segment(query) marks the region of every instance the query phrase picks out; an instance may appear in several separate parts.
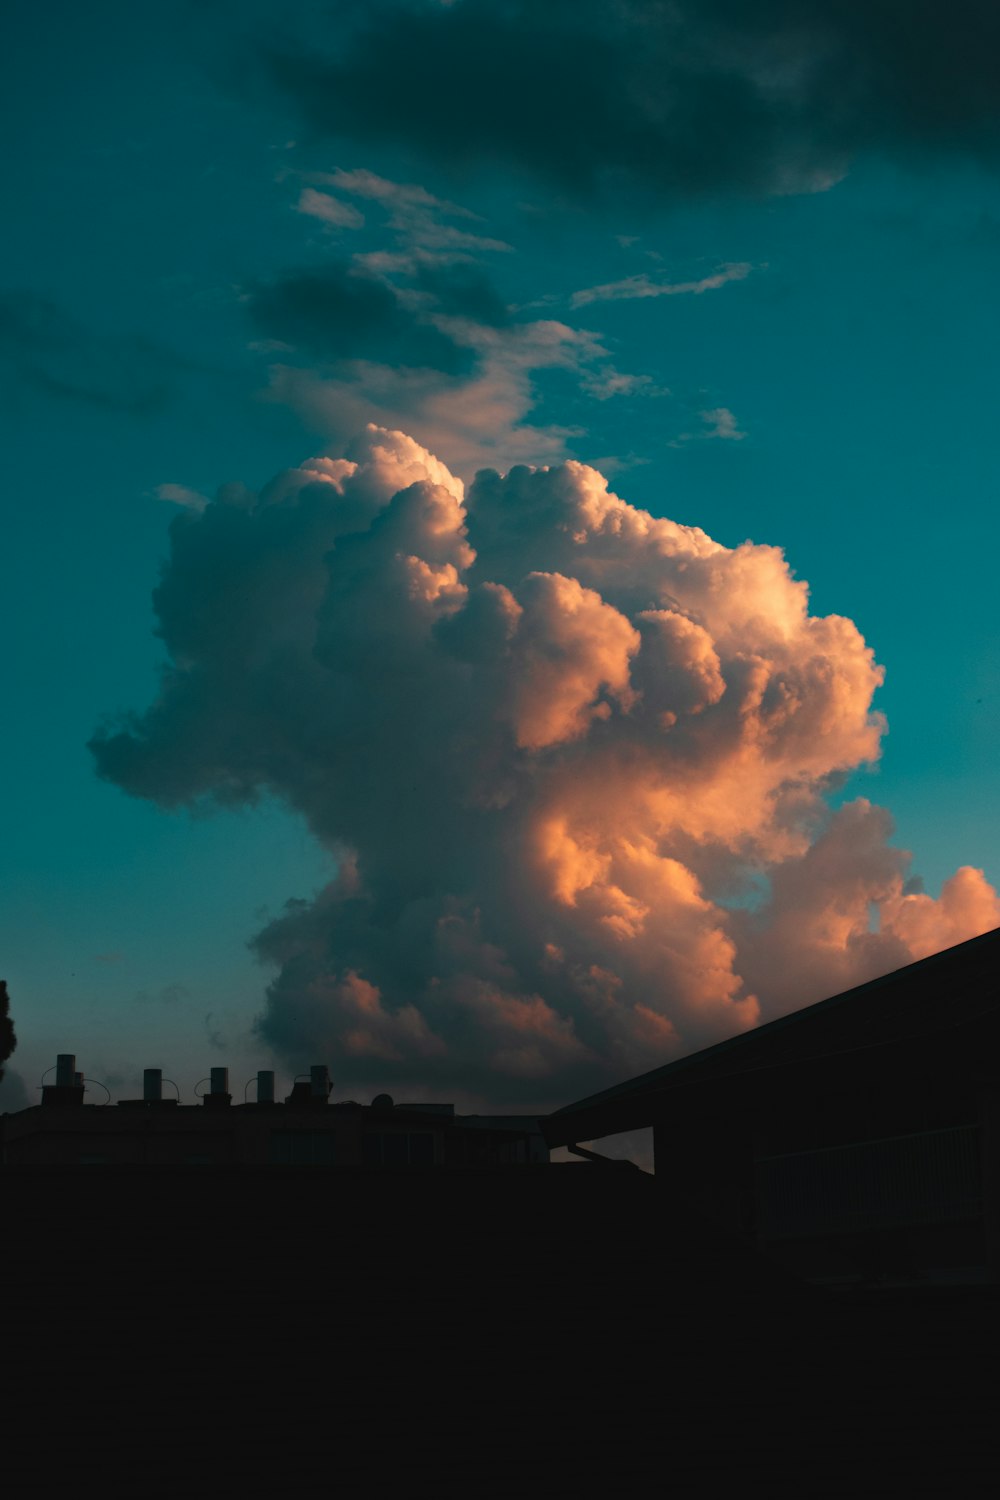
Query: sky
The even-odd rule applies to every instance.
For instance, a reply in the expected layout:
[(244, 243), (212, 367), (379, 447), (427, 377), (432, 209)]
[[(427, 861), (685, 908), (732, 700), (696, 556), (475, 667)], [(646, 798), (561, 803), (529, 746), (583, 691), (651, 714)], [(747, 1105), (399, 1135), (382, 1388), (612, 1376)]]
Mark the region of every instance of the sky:
[(519, 0), (370, 0), (366, 5), (54, 3), (12, 16), (3, 62), (5, 240), (0, 278), (0, 383), (6, 408), (2, 967), (19, 1044), (0, 1087), (0, 1108), (30, 1103), (58, 1051), (123, 1098), (157, 1065), (189, 1102), (212, 1065), (228, 1064), (236, 1097), (260, 1066), (284, 1082), (325, 1060), (341, 1097), (446, 1098), (467, 1109), (549, 1109), (1000, 924), (996, 744), (1000, 695), (995, 601), (1000, 110), (993, 87), (1000, 23), (993, 5), (802, 0), (519, 4)]

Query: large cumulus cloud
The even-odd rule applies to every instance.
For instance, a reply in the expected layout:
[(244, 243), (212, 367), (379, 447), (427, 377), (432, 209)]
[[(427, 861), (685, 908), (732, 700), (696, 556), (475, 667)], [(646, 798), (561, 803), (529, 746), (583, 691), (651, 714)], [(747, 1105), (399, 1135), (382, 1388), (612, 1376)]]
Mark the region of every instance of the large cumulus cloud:
[(523, 167), (581, 195), (614, 181), (638, 184), (658, 195), (687, 196), (724, 190), (772, 193), (818, 189), (841, 177), (853, 158), (865, 151), (903, 156), (961, 151), (995, 163), (1000, 145), (1000, 98), (995, 85), (1000, 46), (1000, 13), (992, 0), (956, 0), (948, 6), (916, 0), (554, 0), (539, 4), (523, 0), (378, 0), (325, 37), (314, 25), (309, 36), (264, 48), (269, 75), (294, 100), (312, 131), (375, 141), (405, 141), (458, 168), (490, 162)]
[[(891, 847), (888, 815), (860, 801), (830, 815), (825, 796), (849, 771), (877, 757), (883, 724), (871, 703), (883, 673), (850, 619), (809, 615), (807, 590), (774, 546), (722, 547), (702, 531), (649, 515), (614, 495), (598, 471), (578, 463), (478, 475), (468, 494), (443, 464), (401, 433), (370, 427), (343, 459), (317, 458), (278, 476), (259, 496), (230, 485), (202, 511), (178, 514), (155, 604), (170, 663), (149, 711), (105, 728), (92, 742), (100, 772), (130, 792), (169, 807), (209, 799), (233, 804), (271, 793), (298, 809), (337, 859), (338, 875), (313, 901), (295, 901), (254, 940), (260, 957), (276, 969), (259, 1022), (260, 1035), (287, 1059), (329, 1058), (340, 1081), (469, 1091), (502, 1103), (547, 1104), (650, 1066), (1000, 923), (1000, 903), (980, 872), (960, 870), (937, 901), (906, 884), (907, 855)], [(763, 880), (768, 894), (756, 907), (743, 898)]]

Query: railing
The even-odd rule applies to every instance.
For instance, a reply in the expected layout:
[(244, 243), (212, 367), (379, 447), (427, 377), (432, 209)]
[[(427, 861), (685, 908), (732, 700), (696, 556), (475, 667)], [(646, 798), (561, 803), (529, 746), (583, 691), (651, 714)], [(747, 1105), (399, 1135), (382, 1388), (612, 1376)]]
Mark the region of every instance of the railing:
[(982, 1198), (979, 1126), (971, 1125), (869, 1141), (846, 1146), (759, 1158), (755, 1164), (758, 1234), (765, 1240), (964, 1222), (981, 1216)]

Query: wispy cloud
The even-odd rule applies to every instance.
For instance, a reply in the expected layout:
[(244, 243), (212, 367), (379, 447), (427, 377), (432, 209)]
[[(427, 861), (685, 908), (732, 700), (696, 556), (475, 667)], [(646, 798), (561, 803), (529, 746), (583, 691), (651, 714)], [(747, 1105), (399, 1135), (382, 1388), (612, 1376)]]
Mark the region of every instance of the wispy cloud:
[(156, 486), (153, 493), (160, 500), (198, 511), (203, 510), (209, 503), (209, 498), (197, 491), (188, 487), (173, 483), (163, 483)]
[(713, 274), (702, 278), (680, 282), (658, 281), (643, 272), (614, 282), (579, 290), (571, 296), (570, 305), (576, 308), (600, 301), (613, 301), (683, 295), (699, 295), (719, 288), (728, 283), (745, 279), (753, 269), (749, 262), (725, 263)]
[[(513, 248), (504, 240), (447, 222), (457, 219), (467, 224), (484, 222), (481, 216), (459, 204), (437, 197), (419, 184), (395, 182), (365, 169), (339, 170), (329, 173), (306, 173), (306, 180), (322, 187), (332, 188), (339, 194), (378, 204), (386, 212), (388, 227), (395, 232), (401, 248), (397, 253), (410, 259), (451, 260), (486, 253), (508, 253)], [(303, 199), (311, 191), (306, 211), (323, 218), (331, 211), (322, 200), (328, 199), (334, 213), (344, 210), (361, 218), (359, 211), (328, 194), (307, 189), (299, 201), (299, 208), (303, 209)]]
[(733, 413), (729, 408), (720, 407), (700, 412), (699, 416), (706, 425), (705, 437), (727, 440), (741, 440), (747, 436), (746, 432), (740, 429)]
[(615, 396), (641, 395), (646, 397), (670, 395), (669, 388), (657, 385), (651, 376), (620, 371), (608, 363), (596, 369), (584, 371), (581, 382), (583, 389), (595, 399), (603, 401)]
[[(484, 224), (479, 216), (412, 183), (397, 183), (364, 169), (309, 174), (309, 182), (383, 207), (390, 246), (370, 246), (347, 258), (293, 272), (245, 291), (246, 310), (264, 340), (260, 351), (281, 356), (271, 367), (268, 397), (290, 406), (334, 443), (344, 442), (368, 423), (412, 432), (420, 441), (444, 453), (460, 472), (470, 477), (479, 467), (551, 462), (565, 456), (568, 440), (581, 430), (532, 419), (538, 402), (536, 373), (556, 369), (567, 371), (592, 398), (663, 394), (647, 375), (619, 371), (597, 335), (551, 318), (530, 318), (504, 300), (484, 266), (485, 255), (512, 250), (506, 241), (468, 226)], [(342, 200), (310, 186), (298, 201), (323, 219), (330, 201), (339, 220)], [(161, 486), (160, 497), (197, 508), (204, 499), (181, 485)]]
[(581, 435), (580, 429), (530, 420), (536, 401), (533, 375), (539, 370), (559, 367), (581, 373), (588, 357), (586, 351), (569, 338), (540, 339), (529, 324), (483, 350), (472, 375), (462, 378), (427, 369), (421, 370), (363, 361), (344, 361), (325, 373), (281, 364), (272, 368), (268, 397), (294, 409), (307, 422), (340, 447), (369, 421), (392, 428), (408, 427), (422, 441), (444, 452), (455, 471), (470, 478), (481, 467), (506, 468), (515, 463), (552, 463), (565, 456), (568, 439)]
[(419, 184), (401, 183), (381, 176), (367, 169), (337, 170), (333, 172), (313, 174), (313, 179), (354, 196), (382, 203), (396, 211), (408, 210), (433, 211), (449, 216), (481, 221), (481, 216), (464, 206), (435, 196)]
[(352, 205), (344, 202), (330, 194), (318, 191), (312, 188), (304, 188), (296, 205), (298, 212), (317, 219), (331, 227), (355, 230), (363, 227), (365, 222), (364, 215)]
[(714, 439), (732, 441), (742, 441), (748, 434), (739, 427), (736, 417), (730, 409), (724, 406), (699, 411), (697, 414), (703, 424), (701, 430), (682, 433), (667, 446), (676, 447), (688, 442)]

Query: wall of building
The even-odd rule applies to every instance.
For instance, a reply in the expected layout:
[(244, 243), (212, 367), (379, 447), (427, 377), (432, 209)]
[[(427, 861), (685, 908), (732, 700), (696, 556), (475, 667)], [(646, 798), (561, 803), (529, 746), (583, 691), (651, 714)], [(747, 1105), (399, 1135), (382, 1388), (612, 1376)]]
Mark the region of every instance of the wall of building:
[(354, 1105), (307, 1107), (252, 1105), (231, 1107), (183, 1106), (163, 1102), (152, 1105), (62, 1107), (59, 1102), (0, 1117), (3, 1160), (7, 1165), (234, 1166), (273, 1165), (390, 1170), (456, 1166), (518, 1165), (548, 1160), (548, 1153), (533, 1121), (478, 1119), (467, 1129), (460, 1117), (438, 1111), (398, 1111)]
[(819, 1278), (934, 1275), (980, 1275), (1000, 1257), (988, 1247), (987, 1223), (992, 1213), (991, 1246), (1000, 1239), (997, 1199), (1000, 1188), (1000, 1106), (993, 1114), (992, 1178), (987, 1191), (984, 1101), (978, 1066), (957, 1067), (954, 1058), (936, 1073), (927, 1058), (914, 1070), (895, 1057), (896, 1068), (874, 1067), (870, 1058), (838, 1059), (827, 1079), (795, 1073), (732, 1090), (728, 1109), (722, 1095), (715, 1113), (687, 1102), (664, 1112), (654, 1131), (658, 1181), (671, 1193), (717, 1225), (752, 1240), (783, 1263)]

